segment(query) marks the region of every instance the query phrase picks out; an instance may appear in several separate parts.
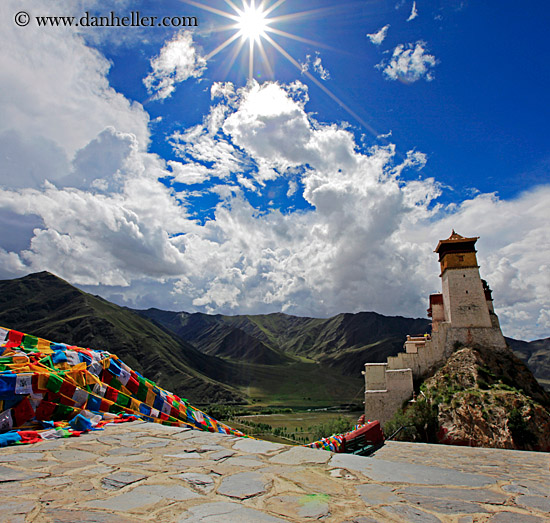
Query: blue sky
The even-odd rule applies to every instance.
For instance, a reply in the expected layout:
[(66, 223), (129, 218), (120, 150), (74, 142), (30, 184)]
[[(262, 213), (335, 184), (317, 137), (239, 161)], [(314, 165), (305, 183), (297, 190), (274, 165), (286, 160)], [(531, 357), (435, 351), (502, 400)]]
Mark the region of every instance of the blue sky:
[[(478, 247), (481, 272), (494, 289), (495, 305), (506, 335), (530, 339), (550, 336), (549, 222), (550, 118), (547, 38), (550, 10), (542, 1), (525, 6), (510, 2), (337, 1), (270, 1), (252, 6), (268, 12), (266, 30), (255, 42), (253, 68), (249, 64), (250, 40), (241, 35), (215, 53), (216, 48), (237, 34), (242, 0), (80, 2), (12, 1), (2, 2), (1, 62), (0, 125), (0, 277), (10, 278), (46, 269), (87, 290), (124, 305), (229, 314), (277, 312), (313, 316), (370, 310), (388, 314), (424, 317), (428, 294), (440, 289), (434, 246), (454, 228), (462, 234), (480, 236)], [(107, 16), (111, 10), (120, 18), (138, 10), (142, 16), (196, 16), (198, 27), (38, 27), (36, 16)], [(18, 28), (13, 17), (22, 10), (30, 15), (29, 25)]]

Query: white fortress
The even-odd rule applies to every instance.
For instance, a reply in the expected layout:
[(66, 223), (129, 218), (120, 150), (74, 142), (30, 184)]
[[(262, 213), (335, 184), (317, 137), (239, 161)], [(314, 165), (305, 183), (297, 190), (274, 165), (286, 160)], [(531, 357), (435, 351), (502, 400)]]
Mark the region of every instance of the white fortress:
[(420, 379), (428, 376), (443, 364), (456, 348), (463, 346), (475, 347), (480, 346), (502, 349), (507, 346), (501, 331), (498, 319), (494, 311), (490, 287), (480, 277), (476, 256), (475, 243), (479, 237), (467, 238), (453, 232), (447, 240), (440, 240), (435, 250), (439, 255), (441, 269), (442, 293), (430, 295), (428, 314), (432, 319), (432, 333), (419, 336), (408, 336), (404, 346), (405, 351), (387, 359), (387, 363), (366, 363), (364, 372), (365, 378), (365, 418), (379, 420), (383, 426), (402, 405), (413, 396), (413, 379)]

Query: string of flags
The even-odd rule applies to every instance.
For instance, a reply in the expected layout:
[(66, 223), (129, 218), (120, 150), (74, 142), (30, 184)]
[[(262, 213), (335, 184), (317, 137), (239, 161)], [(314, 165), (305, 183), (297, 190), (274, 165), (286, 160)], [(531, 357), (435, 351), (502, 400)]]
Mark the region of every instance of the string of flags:
[[(87, 431), (102, 429), (106, 424), (133, 421), (138, 419), (173, 426), (182, 426), (212, 432), (217, 432), (242, 437), (249, 437), (244, 433), (216, 420), (177, 395), (169, 392), (130, 368), (114, 354), (50, 341), (14, 330), (0, 327), (0, 447), (17, 444), (25, 444), (65, 437), (78, 436)], [(338, 452), (343, 452), (346, 433), (331, 436), (303, 446)]]
[(0, 446), (33, 442), (60, 437), (78, 436), (84, 431), (101, 429), (107, 423), (117, 423), (139, 419), (174, 426), (183, 426), (207, 431), (247, 437), (244, 433), (229, 427), (189, 404), (187, 400), (167, 391), (130, 368), (114, 354), (53, 342), (10, 329), (0, 327)]

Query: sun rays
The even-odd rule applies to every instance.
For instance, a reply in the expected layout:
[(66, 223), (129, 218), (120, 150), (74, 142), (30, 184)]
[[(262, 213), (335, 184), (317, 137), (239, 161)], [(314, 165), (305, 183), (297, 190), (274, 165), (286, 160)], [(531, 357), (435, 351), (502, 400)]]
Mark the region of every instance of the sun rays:
[(269, 59), (264, 43), (266, 43), (295, 67), (373, 135), (377, 132), (355, 112), (326, 87), (323, 83), (308, 71), (304, 69), (300, 62), (290, 54), (289, 50), (275, 40), (272, 35), (335, 51), (334, 49), (322, 43), (307, 39), (272, 26), (272, 25), (293, 21), (327, 12), (331, 8), (320, 8), (275, 16), (271, 15), (287, 0), (276, 0), (269, 6), (269, 0), (240, 0), (241, 7), (237, 6), (233, 0), (224, 0), (231, 10), (228, 12), (194, 0), (182, 0), (183, 2), (226, 18), (233, 22), (216, 29), (216, 33), (229, 31), (233, 33), (212, 51), (204, 57), (207, 61), (231, 45), (235, 46), (225, 67), (229, 71), (233, 66), (239, 55), (248, 48), (248, 80), (254, 79), (255, 61), (258, 54), (261, 58), (261, 62), (271, 77), (274, 77), (274, 69)]
[[(252, 79), (254, 75), (254, 66), (257, 54), (261, 57), (262, 64), (273, 77), (273, 67), (269, 60), (263, 42), (267, 42), (283, 56), (288, 59), (287, 53), (281, 53), (282, 46), (275, 44), (269, 33), (289, 39), (322, 47), (326, 47), (321, 43), (309, 40), (274, 27), (273, 24), (294, 20), (319, 12), (319, 9), (280, 16), (270, 16), (287, 0), (278, 0), (268, 6), (268, 0), (241, 0), (242, 7), (238, 7), (232, 0), (224, 0), (233, 12), (228, 12), (194, 0), (182, 0), (186, 3), (226, 18), (234, 22), (227, 25), (217, 28), (216, 32), (232, 31), (231, 35), (206, 56), (207, 60), (212, 58), (224, 49), (235, 42), (236, 48), (231, 57), (231, 67), (242, 50), (248, 48), (248, 79)], [(298, 60), (291, 59), (291, 63), (296, 66)], [(301, 65), (297, 66), (301, 71)]]

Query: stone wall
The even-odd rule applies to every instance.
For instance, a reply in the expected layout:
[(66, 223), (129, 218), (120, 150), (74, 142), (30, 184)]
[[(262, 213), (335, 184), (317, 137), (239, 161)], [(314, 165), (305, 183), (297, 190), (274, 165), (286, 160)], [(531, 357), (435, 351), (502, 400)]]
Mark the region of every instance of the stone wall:
[(445, 313), (446, 321), (450, 322), (454, 327), (491, 327), (491, 321), (483, 287), (480, 277), (478, 268), (465, 268), (463, 269), (447, 269), (442, 275), (442, 280), (443, 300), (445, 307)]
[(413, 393), (413, 374), (411, 369), (388, 369), (386, 364), (366, 364), (365, 367), (366, 388), (365, 393), (365, 415), (366, 419), (377, 420), (383, 425), (391, 418), (396, 410), (402, 407), (403, 403), (411, 398)]

